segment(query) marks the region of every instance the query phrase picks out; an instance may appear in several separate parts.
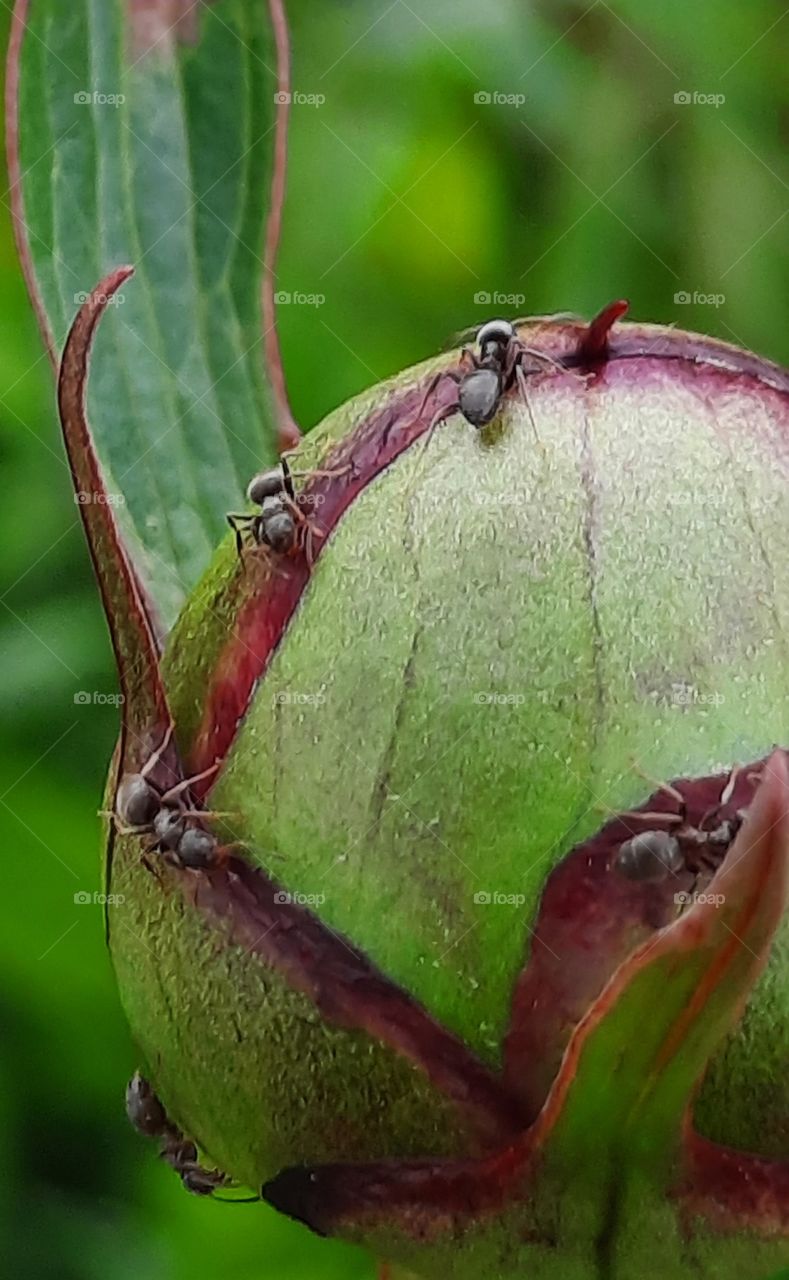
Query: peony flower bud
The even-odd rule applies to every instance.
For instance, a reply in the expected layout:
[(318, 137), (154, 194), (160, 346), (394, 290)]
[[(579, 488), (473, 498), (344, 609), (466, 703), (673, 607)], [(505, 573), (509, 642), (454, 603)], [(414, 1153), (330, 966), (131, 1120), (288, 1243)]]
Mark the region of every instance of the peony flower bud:
[[(617, 323), (625, 307), (616, 303), (593, 322), (538, 320), (489, 338), (501, 359), (499, 385), (477, 386), (485, 345), (414, 368), (333, 412), (290, 459), (280, 495), (253, 491), (291, 519), (272, 547), (262, 506), (237, 523), (241, 554), (229, 536), (160, 653), (133, 570), (102, 504), (83, 509), (119, 655), (127, 716), (106, 807), (131, 775), (148, 780), (174, 838), (110, 822), (108, 889), (124, 899), (108, 913), (109, 940), (122, 998), (149, 1079), (168, 1116), (171, 1161), (194, 1191), (240, 1183), (319, 1232), (355, 1240), (420, 1277), (582, 1279), (605, 1276), (766, 1280), (789, 1262), (789, 773), (787, 761), (789, 576), (787, 495), (789, 377), (779, 368), (716, 341), (652, 326)], [(61, 412), (75, 470), (92, 466), (83, 389), (92, 329), (123, 272), (101, 284), (75, 323), (61, 369)]]

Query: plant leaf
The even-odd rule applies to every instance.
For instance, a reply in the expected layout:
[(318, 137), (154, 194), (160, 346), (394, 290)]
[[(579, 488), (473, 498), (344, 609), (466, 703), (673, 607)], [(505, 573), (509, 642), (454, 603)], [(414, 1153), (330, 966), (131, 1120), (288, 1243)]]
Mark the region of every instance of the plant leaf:
[(92, 362), (89, 409), (96, 449), (130, 557), (167, 628), (224, 532), (224, 512), (237, 506), (249, 475), (276, 452), (264, 367), (260, 301), (264, 227), (273, 153), (276, 65), (267, 7), (249, 0), (217, 0), (171, 26), (172, 6), (156, 0), (126, 6), (118, 0), (79, 0), (65, 8), (53, 0), (18, 0), (10, 59), (9, 159), (17, 236), (29, 286), (54, 360), (77, 308), (97, 280), (126, 261), (135, 265), (134, 283), (117, 295), (102, 328)]

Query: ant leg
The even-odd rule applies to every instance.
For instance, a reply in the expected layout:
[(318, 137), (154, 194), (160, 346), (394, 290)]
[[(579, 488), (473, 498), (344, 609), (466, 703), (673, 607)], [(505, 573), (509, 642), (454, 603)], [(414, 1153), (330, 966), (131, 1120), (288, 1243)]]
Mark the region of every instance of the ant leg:
[(411, 487), (416, 481), (425, 459), (427, 450), (435, 430), (440, 423), (457, 411), (458, 406), (454, 405), (437, 410), (421, 442), (416, 459), (411, 480)]
[(725, 806), (731, 800), (739, 776), (743, 768), (739, 765), (735, 765), (730, 772), (726, 783), (721, 793), (719, 800), (719, 807)]
[(236, 548), (237, 554), (243, 565), (245, 563), (242, 532), (240, 526), (244, 524), (248, 530), (254, 518), (247, 514), (227, 513), (226, 518), (235, 536)]
[(114, 828), (117, 835), (126, 836), (151, 834), (151, 826), (135, 826), (121, 825), (116, 814), (111, 811), (99, 810), (98, 815), (114, 819)]
[(352, 469), (351, 464), (349, 463), (341, 467), (330, 469), (315, 469), (294, 471), (290, 471), (290, 475), (295, 478), (310, 478), (315, 477), (328, 478), (332, 478), (346, 474)]
[(585, 376), (576, 372), (561, 362), (561, 361), (545, 352), (528, 346), (519, 342), (519, 348), (520, 352), (528, 354), (554, 367), (559, 372), (567, 374), (585, 385), (587, 380)]
[(519, 363), (515, 367), (515, 375), (519, 390), (528, 414), (536, 442), (543, 454), (547, 453), (546, 452), (545, 446), (540, 437), (532, 410), (528, 393), (526, 377)]
[(237, 811), (221, 811), (198, 809), (184, 809), (179, 811), (182, 818), (191, 818), (197, 820), (208, 820), (232, 818), (239, 819), (242, 815)]
[(429, 399), (440, 383), (443, 378), (449, 378), (458, 385), (461, 379), (459, 374), (452, 370), (441, 370), (434, 375), (428, 383), (416, 414), (416, 419), (421, 419), (427, 405)]
[(621, 819), (632, 819), (643, 820), (656, 823), (681, 824), (685, 821), (682, 815), (668, 812), (632, 811), (627, 811), (623, 813), (618, 813), (614, 816)]
[(304, 531), (304, 550), (308, 565), (311, 569), (314, 562), (313, 538), (324, 539), (325, 531), (307, 517), (299, 503), (286, 494), (283, 499), (297, 522), (299, 529)]
[(677, 801), (684, 811), (685, 804), (685, 800), (680, 791), (668, 783), (659, 781), (641, 769), (637, 762), (633, 761), (632, 766), (634, 772), (645, 781), (649, 783), (657, 790), (663, 791)]
[(218, 761), (211, 766), (196, 775), (181, 781), (164, 793), (161, 798), (162, 804), (169, 807), (178, 796), (194, 784), (214, 774), (220, 768), (220, 762)]
[(305, 555), (309, 569), (313, 567), (315, 556), (315, 551), (313, 543), (314, 539), (322, 540), (325, 536), (325, 531), (323, 530), (312, 521), (304, 518), (305, 538)]
[(717, 816), (720, 812), (730, 801), (735, 789), (737, 781), (742, 771), (742, 766), (736, 764), (730, 771), (717, 803), (704, 813), (699, 822), (699, 830), (706, 830), (708, 823)]
[(685, 799), (677, 789), (668, 783), (658, 781), (644, 771), (636, 762), (632, 761), (631, 767), (635, 773), (655, 789), (665, 793), (677, 802), (680, 808), (680, 813), (652, 811), (631, 811), (618, 815), (623, 818), (640, 820), (661, 823), (683, 825), (686, 820), (686, 804)]
[(174, 725), (171, 720), (159, 748), (154, 751), (140, 771), (140, 775), (145, 778), (149, 773), (157, 764), (168, 747), (172, 738), (174, 730)]

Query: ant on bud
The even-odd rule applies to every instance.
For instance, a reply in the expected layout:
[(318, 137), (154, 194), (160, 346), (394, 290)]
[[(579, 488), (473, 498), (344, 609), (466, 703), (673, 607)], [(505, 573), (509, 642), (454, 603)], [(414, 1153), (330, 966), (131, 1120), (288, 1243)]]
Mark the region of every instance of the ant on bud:
[(264, 546), (278, 554), (291, 554), (303, 546), (309, 565), (314, 561), (314, 539), (322, 539), (325, 533), (306, 516), (302, 508), (300, 495), (296, 493), (293, 480), (305, 476), (332, 476), (343, 474), (348, 468), (326, 471), (293, 472), (285, 454), (278, 465), (254, 476), (248, 485), (247, 496), (250, 503), (259, 507), (259, 511), (252, 514), (228, 513), (226, 517), (235, 535), (238, 555), (243, 558), (243, 535), (248, 532), (256, 546)]
[[(127, 1117), (137, 1132), (146, 1137), (160, 1139), (160, 1157), (177, 1172), (185, 1189), (193, 1194), (210, 1197), (217, 1189), (235, 1186), (230, 1176), (217, 1169), (208, 1169), (199, 1164), (197, 1148), (194, 1142), (184, 1136), (182, 1131), (170, 1121), (163, 1105), (150, 1084), (139, 1072), (135, 1072), (126, 1089), (125, 1101)], [(247, 1200), (258, 1200), (257, 1195)]]
[(428, 383), (417, 416), (421, 417), (428, 400), (442, 379), (449, 378), (458, 385), (457, 402), (439, 409), (430, 424), (425, 441), (427, 446), (435, 426), (458, 410), (471, 425), (479, 429), (491, 422), (498, 412), (502, 398), (515, 382), (518, 386), (538, 444), (542, 447), (528, 397), (526, 376), (552, 366), (565, 373), (565, 366), (547, 354), (526, 346), (518, 337), (513, 323), (502, 318), (486, 322), (476, 333), (476, 351), (464, 346), (458, 370), (440, 370)]
[(189, 807), (187, 800), (188, 790), (193, 784), (216, 771), (217, 763), (194, 777), (180, 781), (166, 790), (161, 790), (150, 778), (171, 740), (174, 727), (170, 725), (160, 747), (153, 752), (140, 771), (123, 775), (118, 786), (115, 813), (107, 815), (119, 820), (121, 834), (145, 834), (153, 836), (153, 847), (179, 867), (202, 871), (217, 864), (225, 851), (215, 836), (198, 823), (221, 815)]
[[(656, 812), (633, 811), (623, 815), (627, 820), (637, 819), (655, 824), (655, 828), (644, 831), (623, 842), (620, 846), (613, 864), (617, 871), (629, 879), (645, 882), (657, 882), (685, 871), (691, 872), (697, 879), (704, 874), (711, 876), (718, 868), (745, 819), (745, 810), (739, 810), (731, 817), (722, 817), (721, 812), (731, 801), (741, 767), (735, 766), (729, 773), (717, 803), (700, 819), (698, 827), (688, 820), (686, 797), (675, 787), (667, 783), (654, 784), (678, 804), (678, 811)], [(659, 825), (665, 826), (669, 830), (658, 830)]]

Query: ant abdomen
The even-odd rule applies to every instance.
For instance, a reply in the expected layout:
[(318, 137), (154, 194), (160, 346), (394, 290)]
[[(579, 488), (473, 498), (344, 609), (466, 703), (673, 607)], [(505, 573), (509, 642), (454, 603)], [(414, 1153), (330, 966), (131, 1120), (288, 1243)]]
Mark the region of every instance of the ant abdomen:
[(155, 789), (141, 773), (128, 773), (123, 776), (117, 789), (116, 804), (118, 815), (125, 825), (131, 827), (147, 827), (153, 822), (160, 807), (160, 797)]
[(671, 875), (676, 875), (685, 869), (685, 861), (678, 840), (670, 833), (653, 830), (637, 834), (626, 841), (620, 846), (614, 862), (615, 869), (628, 879), (640, 882), (661, 882)]
[(477, 427), (484, 426), (493, 419), (498, 409), (501, 397), (501, 378), (498, 372), (491, 368), (479, 368), (469, 373), (461, 382), (458, 389), (458, 404), (460, 411), (469, 423)]

